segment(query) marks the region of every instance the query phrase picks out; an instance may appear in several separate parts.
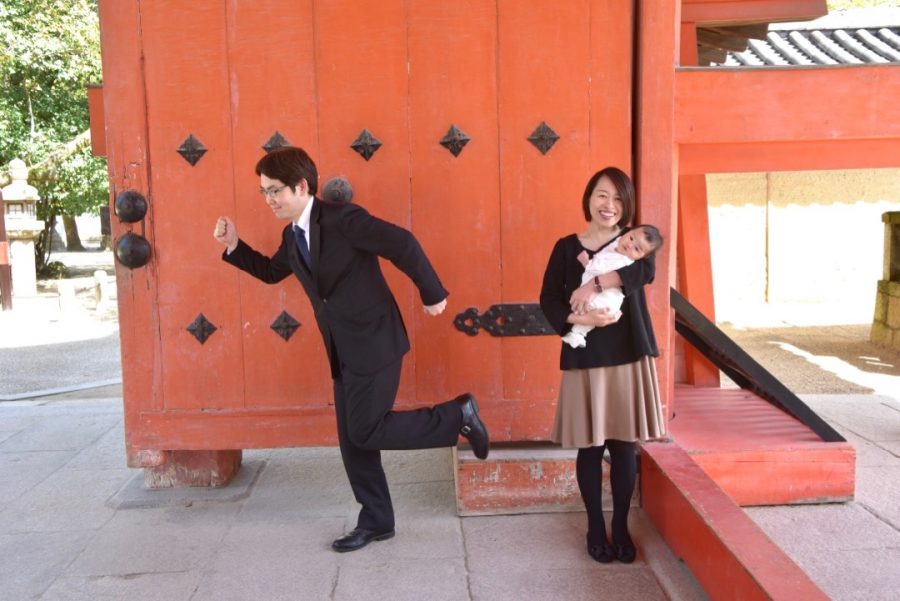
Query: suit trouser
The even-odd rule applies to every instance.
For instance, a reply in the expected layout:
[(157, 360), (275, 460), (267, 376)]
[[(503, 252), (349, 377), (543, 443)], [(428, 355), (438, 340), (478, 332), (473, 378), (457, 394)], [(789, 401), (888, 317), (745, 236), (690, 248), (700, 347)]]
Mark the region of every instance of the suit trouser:
[(381, 461), (380, 450), (422, 449), (452, 446), (457, 442), (462, 420), (461, 411), (457, 403), (450, 401), (428, 408), (405, 411), (392, 411), (399, 384), (403, 358), (372, 374), (355, 374), (343, 364), (340, 377), (334, 380), (334, 395), (338, 434), (343, 463), (355, 497), (362, 507), (356, 527), (377, 530), (394, 529), (394, 517), (388, 485)]

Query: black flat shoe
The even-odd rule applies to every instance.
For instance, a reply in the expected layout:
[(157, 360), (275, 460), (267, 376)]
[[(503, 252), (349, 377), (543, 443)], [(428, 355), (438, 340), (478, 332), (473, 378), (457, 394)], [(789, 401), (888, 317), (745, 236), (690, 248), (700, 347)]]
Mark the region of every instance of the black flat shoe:
[(468, 440), (472, 448), (475, 455), (478, 459), (486, 459), (489, 452), (489, 434), (484, 424), (478, 414), (478, 407), (477, 402), (471, 394), (466, 393), (454, 399), (461, 409), (462, 415), (462, 424), (460, 430), (460, 434)]
[(615, 544), (615, 557), (622, 563), (630, 564), (635, 561), (636, 555), (636, 549), (634, 545), (631, 541), (629, 541), (623, 544)]
[(383, 541), (391, 538), (396, 534), (393, 529), (380, 532), (361, 528), (357, 528), (337, 539), (332, 544), (332, 550), (339, 552), (347, 552), (356, 550), (361, 548), (373, 541)]
[(587, 547), (588, 553), (595, 561), (602, 563), (610, 563), (617, 557), (611, 545), (605, 542), (598, 545), (591, 545), (589, 542)]

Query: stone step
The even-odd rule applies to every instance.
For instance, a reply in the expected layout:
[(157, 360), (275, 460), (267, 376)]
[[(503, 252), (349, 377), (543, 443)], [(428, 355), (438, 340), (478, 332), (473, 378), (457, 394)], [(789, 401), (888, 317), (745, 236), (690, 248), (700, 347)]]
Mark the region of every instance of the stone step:
[[(488, 460), (478, 460), (466, 445), (461, 445), (454, 450), (455, 478), (458, 512), (462, 516), (580, 511), (584, 509), (580, 496), (575, 474), (576, 449), (564, 449), (549, 443), (526, 443), (493, 444)], [(611, 512), (612, 506), (607, 455), (603, 476), (603, 509)], [(640, 506), (640, 485), (638, 481), (631, 506)]]

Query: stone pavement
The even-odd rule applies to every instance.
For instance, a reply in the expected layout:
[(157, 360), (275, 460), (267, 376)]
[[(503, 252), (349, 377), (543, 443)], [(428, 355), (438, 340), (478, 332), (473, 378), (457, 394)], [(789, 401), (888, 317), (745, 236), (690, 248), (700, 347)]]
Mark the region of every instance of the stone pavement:
[[(0, 568), (0, 600), (233, 600), (326, 599), (469, 600), (704, 599), (690, 573), (671, 553), (639, 509), (633, 510), (631, 527), (641, 552), (635, 565), (599, 565), (588, 558), (583, 548), (584, 514), (568, 513), (459, 518), (456, 512), (449, 450), (384, 453), (397, 511), (397, 537), (353, 553), (337, 554), (328, 549), (331, 539), (353, 526), (356, 511), (336, 448), (311, 448), (244, 451), (245, 485), (216, 496), (195, 491), (141, 491), (140, 471), (125, 467), (121, 391), (117, 378), (118, 342), (114, 319), (86, 310), (62, 317), (46, 297), (18, 304), (12, 315), (0, 313)], [(858, 453), (856, 499), (850, 503), (750, 508), (746, 511), (834, 600), (896, 600), (900, 579), (900, 380), (894, 358), (871, 349), (854, 349), (867, 358), (852, 369), (836, 369), (832, 354), (811, 344), (815, 356), (792, 364), (791, 371), (818, 369), (801, 381), (800, 396), (853, 443)], [(784, 329), (753, 342), (775, 367), (811, 339), (790, 339)], [(803, 382), (817, 382), (825, 371), (835, 376), (826, 392), (803, 393)], [(853, 385), (850, 393), (840, 391), (841, 381)]]
[(57, 601), (140, 600), (192, 601), (301, 600), (505, 600), (592, 599), (631, 600), (704, 599), (688, 571), (674, 557), (638, 508), (633, 511), (632, 530), (641, 552), (634, 565), (597, 565), (583, 550), (584, 515), (575, 513), (459, 518), (456, 513), (450, 450), (384, 453), (398, 520), (396, 537), (344, 555), (329, 549), (331, 539), (354, 526), (357, 509), (345, 480), (337, 448), (313, 448), (246, 451), (243, 470), (256, 474), (242, 497), (204, 500), (190, 491), (143, 491), (140, 507), (121, 508), (121, 492), (141, 474), (124, 466), (122, 412), (118, 386), (95, 390), (104, 397), (81, 392), (0, 404), (0, 599)]

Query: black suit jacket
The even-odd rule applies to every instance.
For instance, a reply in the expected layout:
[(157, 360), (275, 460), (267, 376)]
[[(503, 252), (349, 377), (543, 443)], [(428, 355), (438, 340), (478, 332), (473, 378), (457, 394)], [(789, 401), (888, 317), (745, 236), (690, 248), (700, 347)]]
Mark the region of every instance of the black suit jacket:
[(283, 229), (280, 247), (270, 259), (241, 241), (231, 254), (223, 253), (223, 259), (266, 283), (273, 284), (292, 274), (300, 281), (310, 300), (327, 351), (333, 377), (339, 377), (342, 362), (353, 372), (363, 374), (373, 373), (403, 356), (410, 348), (407, 333), (399, 309), (380, 268), (378, 256), (388, 259), (411, 279), (418, 289), (424, 305), (433, 305), (445, 299), (448, 294), (418, 242), (410, 232), (373, 216), (357, 204), (326, 202), (314, 197), (310, 221), (310, 243), (311, 269), (307, 269), (300, 256), (290, 223)]

